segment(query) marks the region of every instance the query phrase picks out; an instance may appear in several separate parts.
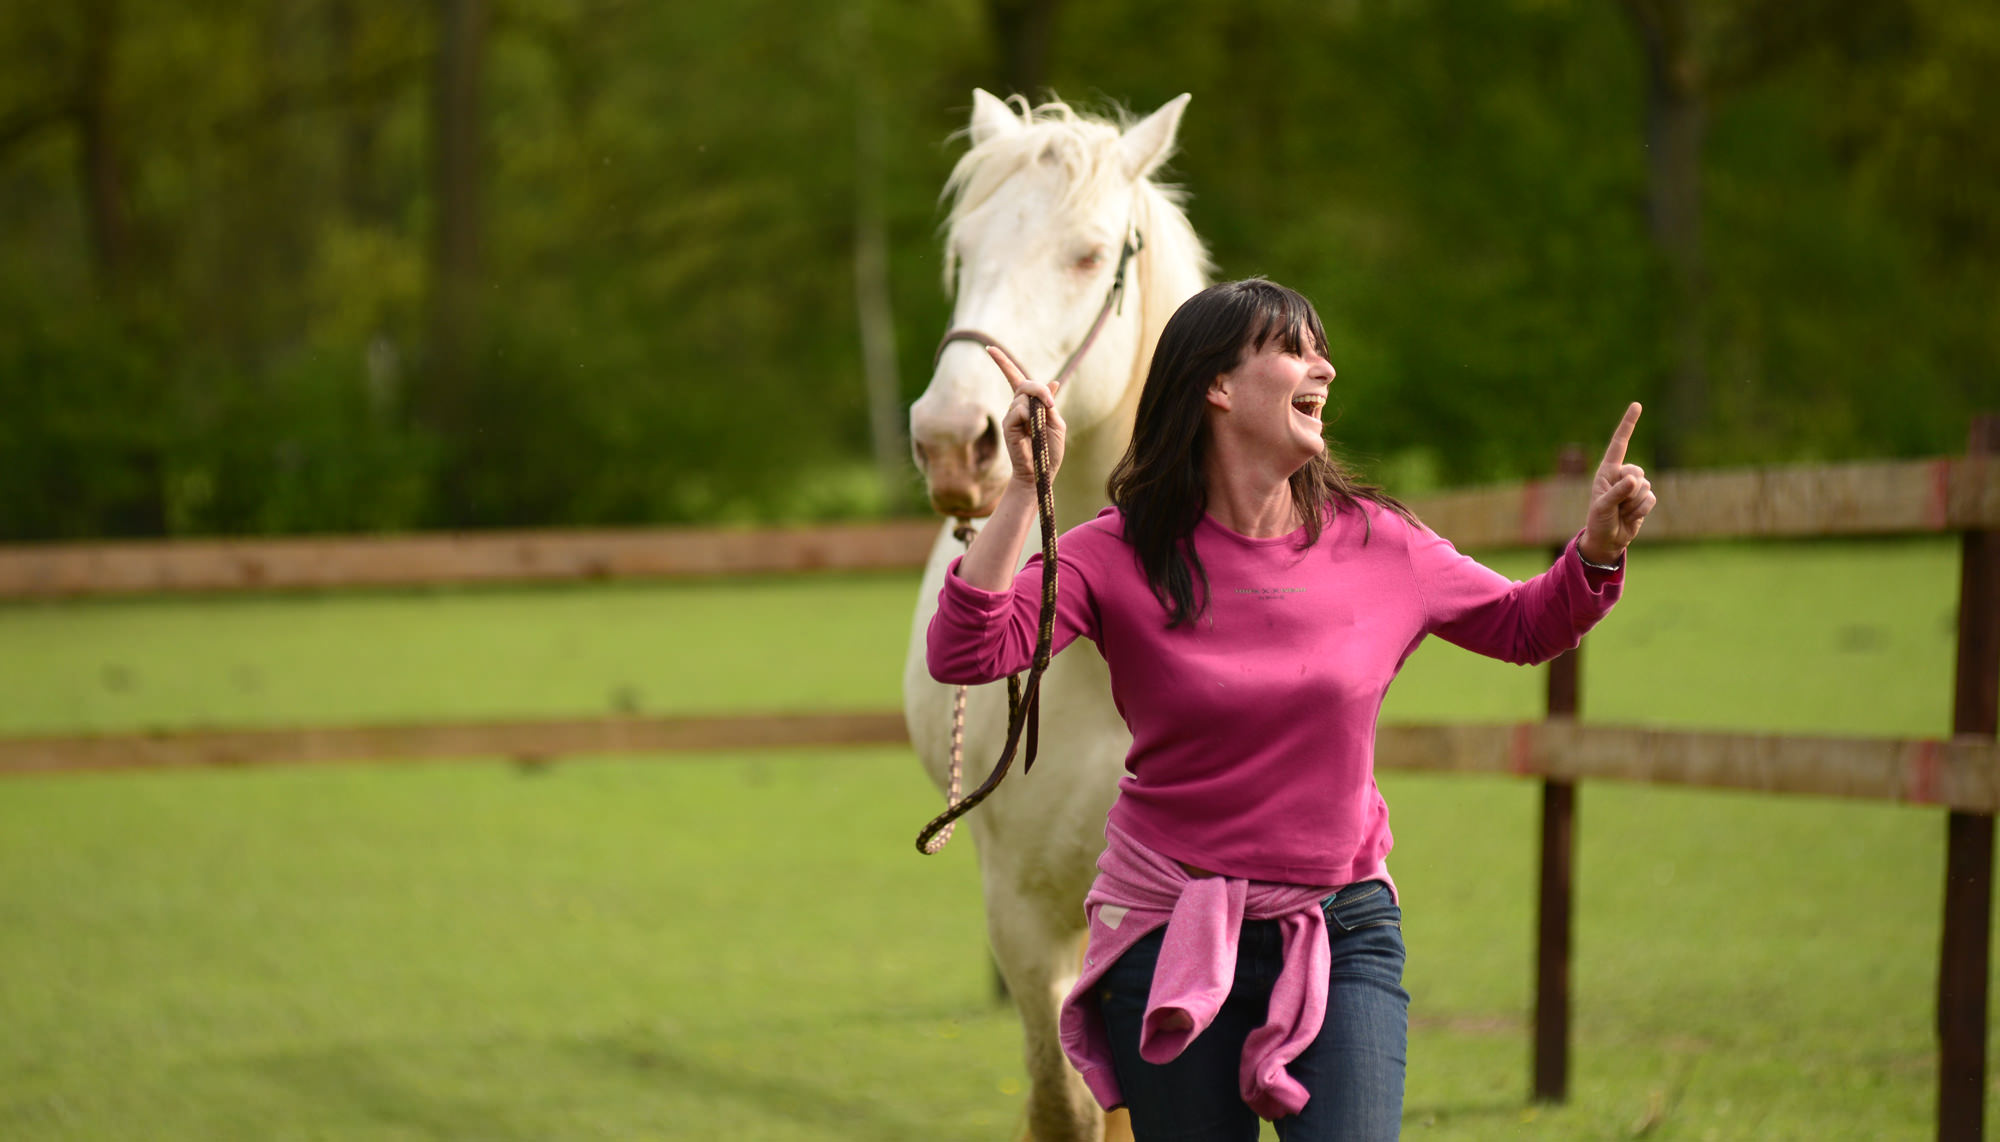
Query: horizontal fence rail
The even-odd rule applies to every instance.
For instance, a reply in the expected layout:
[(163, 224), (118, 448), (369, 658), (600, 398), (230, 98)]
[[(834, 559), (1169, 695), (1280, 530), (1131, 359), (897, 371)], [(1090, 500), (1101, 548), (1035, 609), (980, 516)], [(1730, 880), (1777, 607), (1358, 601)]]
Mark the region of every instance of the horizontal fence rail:
[[(2000, 460), (1970, 456), (1930, 460), (1669, 473), (1652, 480), (1660, 504), (1647, 519), (1640, 543), (1713, 539), (1800, 538), (1936, 533), (2000, 527)], [(1450, 493), (1416, 501), (1411, 506), (1428, 525), (1463, 550), (1542, 546), (1564, 542), (1579, 529), (1588, 501), (1589, 481), (1581, 477), (1561, 477)]]
[(0, 738), (0, 775), (277, 764), (302, 764), (389, 759), (420, 760), (499, 757), (531, 762), (578, 756), (826, 745), (906, 744), (908, 739), (901, 711), (765, 714), (699, 717), (628, 717), (228, 730), (197, 729), (108, 734)]
[[(2000, 746), (1989, 739), (1896, 739), (1702, 732), (1596, 725), (1559, 719), (1524, 723), (1381, 726), (1375, 747), (1378, 768), (1395, 771), (1468, 773), (1577, 780), (1607, 780), (1904, 802), (1982, 813), (2000, 811)], [(680, 717), (648, 716), (229, 730), (193, 729), (127, 733), (0, 738), (0, 775), (358, 761), (493, 758), (539, 761), (570, 757), (830, 745), (908, 745), (901, 711), (860, 711)]]
[[(576, 581), (812, 571), (909, 569), (922, 566), (942, 527), (934, 518), (779, 530), (715, 529), (633, 529), (225, 540), (177, 540), (0, 546), (0, 600), (146, 593), (311, 590)], [(1675, 473), (1654, 480), (1661, 506), (1649, 517), (1640, 542), (1736, 538), (1786, 538), (1916, 534), (2000, 528), (2000, 461), (1970, 456), (1930, 460)], [(1410, 505), (1431, 528), (1466, 550), (1543, 546), (1567, 540), (1583, 519), (1589, 483), (1581, 477), (1561, 477), (1417, 498)]]
[(1407, 771), (1505, 774), (1567, 781), (1606, 780), (1893, 801), (1993, 814), (2000, 805), (1994, 774), (2000, 771), (2000, 748), (1990, 739), (1892, 739), (1707, 732), (1608, 726), (1555, 719), (1510, 725), (1417, 725), (1380, 727), (1376, 755), (1378, 768)]
[(0, 599), (49, 598), (150, 593), (309, 590), (575, 581), (844, 570), (905, 569), (922, 565), (941, 528), (935, 519), (781, 530), (685, 529), (573, 532), (560, 531), (228, 540), (174, 540), (0, 547)]

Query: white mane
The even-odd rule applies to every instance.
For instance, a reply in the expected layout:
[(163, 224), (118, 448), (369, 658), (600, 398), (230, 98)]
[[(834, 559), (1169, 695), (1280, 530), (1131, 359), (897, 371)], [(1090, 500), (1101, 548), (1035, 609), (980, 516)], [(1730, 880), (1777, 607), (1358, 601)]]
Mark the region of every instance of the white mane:
[[(1133, 222), (1145, 240), (1145, 248), (1136, 259), (1137, 285), (1142, 303), (1142, 344), (1154, 345), (1168, 320), (1184, 299), (1208, 285), (1214, 268), (1207, 251), (1180, 206), (1186, 195), (1178, 187), (1160, 187), (1145, 179), (1141, 184)], [(1142, 375), (1132, 382), (1130, 398), (1135, 408)]]
[[(1000, 132), (971, 148), (956, 164), (939, 196), (951, 204), (944, 225), (947, 242), (943, 270), (946, 294), (955, 293), (959, 227), (968, 214), (986, 202), (1011, 176), (1031, 164), (1044, 161), (1060, 162), (1067, 176), (1062, 204), (1067, 207), (1094, 201), (1123, 187), (1116, 145), (1130, 118), (1119, 108), (1117, 121), (1079, 113), (1058, 99), (1031, 108), (1019, 95), (1011, 98), (1026, 121), (1023, 129)], [(1164, 271), (1184, 276), (1192, 266), (1198, 290), (1212, 270), (1208, 254), (1183, 212), (1184, 190), (1147, 179), (1140, 182), (1134, 222), (1147, 244), (1137, 260), (1140, 294), (1147, 299), (1183, 297), (1192, 290), (1174, 291), (1176, 283), (1148, 280), (1146, 274)], [(1145, 328), (1157, 332), (1171, 313), (1145, 314)]]

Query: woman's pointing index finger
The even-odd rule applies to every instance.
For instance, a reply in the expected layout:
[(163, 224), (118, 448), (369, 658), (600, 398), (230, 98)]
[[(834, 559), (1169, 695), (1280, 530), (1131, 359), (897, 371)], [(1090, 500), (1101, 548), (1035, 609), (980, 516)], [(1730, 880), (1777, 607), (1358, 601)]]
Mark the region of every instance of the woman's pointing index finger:
[(1630, 441), (1642, 411), (1642, 405), (1638, 402), (1632, 402), (1628, 407), (1620, 423), (1614, 432), (1604, 457), (1604, 466), (1615, 468), (1623, 464)]
[[(1039, 387), (1025, 375), (1005, 350), (996, 345), (987, 345), (987, 353), (1001, 370), (1015, 392), (1032, 391), (1031, 387)], [(1059, 387), (1059, 383), (1051, 383), (1045, 387), (1049, 397), (1053, 398)]]

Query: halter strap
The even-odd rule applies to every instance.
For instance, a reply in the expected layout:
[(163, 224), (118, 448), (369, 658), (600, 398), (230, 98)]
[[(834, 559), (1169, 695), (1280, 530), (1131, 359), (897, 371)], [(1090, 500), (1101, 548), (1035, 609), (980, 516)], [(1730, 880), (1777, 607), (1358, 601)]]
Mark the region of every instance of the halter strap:
[[(1131, 261), (1144, 246), (1142, 234), (1134, 228), (1123, 245), (1113, 282), (1095, 320), (1083, 340), (1066, 360), (1050, 384), (1058, 386), (1068, 380), (1103, 329), (1114, 309), (1122, 313), (1122, 301), (1126, 287), (1126, 274)], [(1013, 355), (998, 339), (980, 330), (969, 328), (956, 328), (945, 332), (934, 355), (933, 369), (941, 359), (944, 351), (952, 342), (963, 341), (972, 342)]]

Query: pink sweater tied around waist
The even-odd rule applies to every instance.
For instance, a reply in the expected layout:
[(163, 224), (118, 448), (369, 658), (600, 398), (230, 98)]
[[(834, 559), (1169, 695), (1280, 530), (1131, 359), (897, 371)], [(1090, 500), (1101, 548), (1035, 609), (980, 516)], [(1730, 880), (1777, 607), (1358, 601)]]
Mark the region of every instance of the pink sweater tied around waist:
[(1108, 1038), (1091, 990), (1118, 958), (1154, 929), (1166, 928), (1141, 1027), (1140, 1057), (1157, 1065), (1171, 1061), (1209, 1026), (1233, 987), (1240, 927), (1245, 919), (1279, 921), (1284, 962), (1273, 989), (1267, 1021), (1246, 1038), (1239, 1071), (1239, 1087), (1246, 1103), (1259, 1115), (1270, 1120), (1300, 1112), (1311, 1096), (1285, 1069), (1317, 1036), (1325, 1017), (1331, 956), (1322, 901), (1337, 888), (1287, 885), (1220, 876), (1193, 877), (1175, 861), (1141, 844), (1112, 823), (1107, 828), (1108, 845), (1098, 864), (1099, 874), (1085, 902), (1090, 925), (1084, 970), (1061, 1008), (1059, 1028), (1063, 1049), (1105, 1109), (1123, 1104), (1123, 1095), (1112, 1069)]

